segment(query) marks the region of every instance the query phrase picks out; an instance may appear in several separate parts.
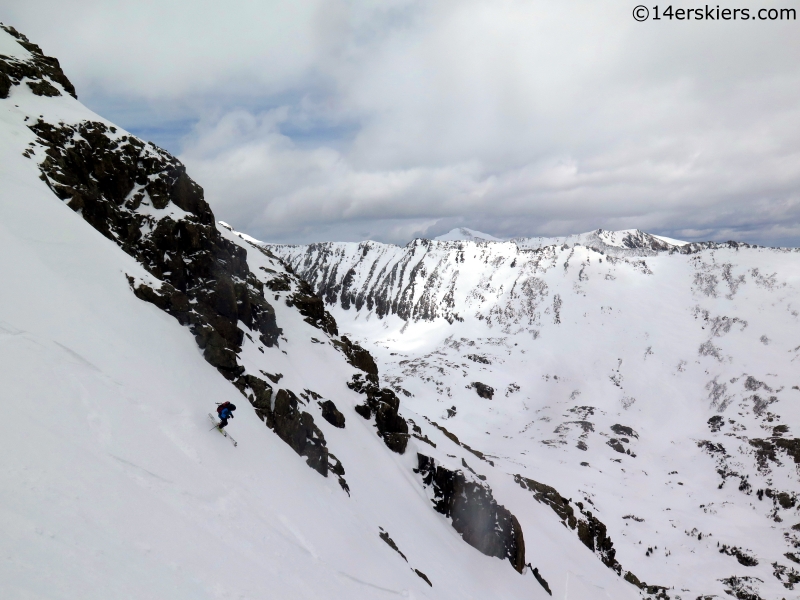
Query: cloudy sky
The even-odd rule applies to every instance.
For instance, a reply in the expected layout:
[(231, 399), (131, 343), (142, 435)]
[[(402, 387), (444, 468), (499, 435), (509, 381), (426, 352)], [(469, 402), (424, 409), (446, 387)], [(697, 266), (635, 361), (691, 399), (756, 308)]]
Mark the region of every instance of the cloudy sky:
[[(372, 239), (398, 243), (464, 226), (502, 237), (567, 234), (597, 229), (636, 228), (689, 240), (740, 240), (771, 245), (800, 246), (800, 21), (634, 21), (631, 11), (638, 0), (284, 0), (142, 0), (131, 1), (68, 0), (0, 0), (0, 21), (15, 26), (61, 62), (86, 105), (120, 125), (178, 155), (201, 186), (218, 217), (261, 240), (289, 242)], [(758, 0), (740, 0), (736, 7), (800, 7), (798, 0), (758, 4)]]

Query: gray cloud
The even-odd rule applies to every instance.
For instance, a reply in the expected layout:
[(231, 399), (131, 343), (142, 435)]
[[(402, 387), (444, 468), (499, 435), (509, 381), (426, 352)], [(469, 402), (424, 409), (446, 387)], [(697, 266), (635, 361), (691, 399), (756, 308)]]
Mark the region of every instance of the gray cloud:
[(638, 228), (685, 239), (736, 239), (774, 245), (800, 244), (800, 22), (634, 22), (631, 3), (612, 0), (563, 3), (548, 1), (361, 1), (192, 3), (163, 0), (157, 3), (31, 2), (3, 7), (3, 17), (61, 59), (85, 102), (119, 109), (120, 125), (147, 132), (148, 122), (180, 123), (180, 154), (220, 217), (256, 237), (278, 242), (368, 238), (398, 242), (464, 225), (500, 236), (565, 234), (597, 228)]

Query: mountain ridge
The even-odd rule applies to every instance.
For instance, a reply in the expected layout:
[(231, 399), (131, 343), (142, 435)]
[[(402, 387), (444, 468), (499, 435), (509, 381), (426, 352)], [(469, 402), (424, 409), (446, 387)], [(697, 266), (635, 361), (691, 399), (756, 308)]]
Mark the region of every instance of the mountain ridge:
[[(587, 511), (600, 517), (614, 547), (613, 558), (647, 580), (672, 583), (667, 595), (702, 597), (715, 593), (752, 598), (781, 598), (798, 583), (795, 561), (798, 539), (791, 523), (798, 519), (800, 488), (794, 453), (800, 384), (794, 367), (800, 342), (800, 249), (763, 248), (738, 242), (679, 245), (628, 232), (526, 248), (516, 242), (415, 241), (403, 248), (371, 242), (270, 247), (319, 293), (343, 330), (373, 352), (384, 382), (404, 397), (405, 406), (444, 426), (463, 443), (476, 449), (507, 472), (535, 465), (538, 481), (555, 482), (557, 494), (517, 476), (516, 482), (564, 519)], [(737, 572), (718, 556), (732, 557)], [(689, 583), (703, 574), (705, 583)]]

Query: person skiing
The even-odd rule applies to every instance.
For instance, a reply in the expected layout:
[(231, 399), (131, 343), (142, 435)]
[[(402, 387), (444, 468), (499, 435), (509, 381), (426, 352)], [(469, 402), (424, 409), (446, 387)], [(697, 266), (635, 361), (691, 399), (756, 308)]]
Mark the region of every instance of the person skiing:
[(221, 431), (228, 423), (228, 419), (234, 417), (233, 413), (236, 409), (235, 405), (227, 401), (218, 406), (217, 411), (220, 421), (218, 427)]

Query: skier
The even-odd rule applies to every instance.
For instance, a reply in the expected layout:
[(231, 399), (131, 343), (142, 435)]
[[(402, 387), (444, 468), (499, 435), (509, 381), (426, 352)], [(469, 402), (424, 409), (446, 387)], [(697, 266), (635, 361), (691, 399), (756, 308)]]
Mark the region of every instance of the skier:
[(231, 403), (226, 401), (218, 406), (217, 411), (218, 415), (220, 419), (220, 423), (218, 427), (221, 431), (228, 423), (228, 419), (234, 417), (233, 413), (236, 409), (235, 405)]

